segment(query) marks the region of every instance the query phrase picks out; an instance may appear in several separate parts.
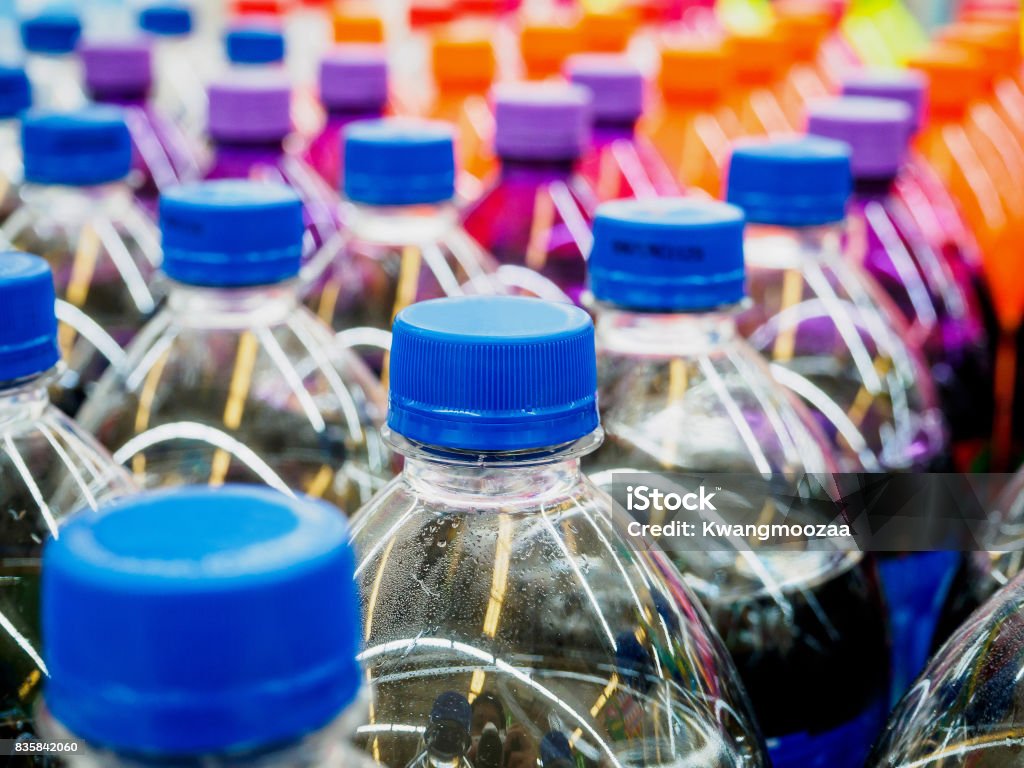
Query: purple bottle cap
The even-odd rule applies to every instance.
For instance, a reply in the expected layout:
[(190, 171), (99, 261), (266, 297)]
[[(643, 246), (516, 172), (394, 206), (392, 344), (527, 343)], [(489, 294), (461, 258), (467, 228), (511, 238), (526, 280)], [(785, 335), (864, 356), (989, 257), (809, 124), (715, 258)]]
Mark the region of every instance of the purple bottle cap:
[(346, 45), (336, 47), (326, 54), (320, 64), (319, 77), (319, 86), (321, 102), (326, 109), (340, 111), (382, 111), (388, 99), (388, 79), (386, 55), (382, 47), (367, 45)]
[(842, 97), (815, 102), (808, 107), (808, 134), (842, 141), (851, 147), (851, 171), (855, 179), (882, 179), (894, 176), (904, 161), (911, 135), (911, 111), (905, 104), (891, 100), (861, 97)]
[(245, 143), (273, 142), (285, 138), (292, 130), (290, 110), (291, 90), (285, 77), (267, 73), (258, 80), (246, 77), (226, 79), (210, 84), (208, 91), (208, 133), (214, 140)]
[(844, 78), (842, 84), (842, 95), (896, 100), (902, 102), (911, 110), (913, 132), (917, 133), (922, 126), (928, 86), (927, 79), (921, 72), (913, 70), (876, 69), (857, 72)]
[(501, 158), (556, 161), (576, 159), (582, 154), (589, 139), (591, 120), (591, 99), (589, 91), (581, 86), (552, 83), (516, 83), (496, 86), (492, 91), (495, 107), (495, 152)]
[(622, 123), (632, 123), (641, 116), (644, 104), (644, 83), (642, 71), (622, 55), (579, 54), (569, 58), (566, 64), (566, 73), (570, 81), (589, 90), (592, 97), (592, 112), (595, 122)]
[(80, 46), (79, 53), (83, 66), (86, 89), (95, 97), (130, 96), (145, 94), (152, 85), (152, 47), (146, 40), (87, 41)]

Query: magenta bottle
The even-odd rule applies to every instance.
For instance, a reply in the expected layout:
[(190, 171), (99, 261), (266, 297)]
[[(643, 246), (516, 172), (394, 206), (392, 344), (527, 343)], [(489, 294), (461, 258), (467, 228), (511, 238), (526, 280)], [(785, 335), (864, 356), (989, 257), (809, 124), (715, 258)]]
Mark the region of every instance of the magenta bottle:
[(349, 45), (336, 47), (324, 57), (319, 67), (319, 98), (325, 114), (323, 126), (305, 149), (304, 158), (333, 189), (341, 189), (343, 168), (343, 148), (342, 134), (346, 126), (356, 121), (380, 118), (384, 113), (388, 97), (388, 76), (385, 50), (375, 46)]
[(210, 85), (208, 92), (209, 105), (208, 130), (213, 156), (205, 179), (237, 179), (281, 183), (292, 188), (302, 200), (308, 240), (306, 253), (310, 254), (340, 232), (340, 202), (337, 194), (299, 155), (289, 151), (300, 140), (294, 134), (290, 111), (291, 91), (285, 76), (266, 71), (257, 77), (239, 74), (231, 75)]
[(600, 201), (627, 198), (645, 198), (680, 195), (681, 189), (670, 170), (652, 144), (636, 131), (636, 125), (642, 114), (645, 102), (644, 79), (641, 70), (622, 55), (580, 54), (569, 58), (565, 69), (570, 81), (589, 90), (592, 98), (593, 129), (590, 145), (580, 164), (581, 173), (594, 189)]
[(597, 202), (594, 190), (578, 170), (590, 138), (590, 93), (580, 86), (549, 83), (498, 85), (494, 90), (495, 118), (495, 152), (501, 164), (496, 178), (480, 198), (466, 210), (464, 222), (466, 230), (502, 263), (529, 267), (551, 279), (578, 304), (585, 285), (585, 256), (590, 250), (592, 215)]
[(88, 41), (78, 49), (83, 68), (85, 87), (90, 98), (96, 102), (121, 107), (132, 138), (133, 169), (130, 181), (137, 198), (149, 212), (155, 214), (159, 194), (180, 183), (195, 180), (200, 174), (197, 148), (173, 121), (164, 117), (153, 105), (149, 99), (153, 82), (152, 46), (146, 39)]
[(858, 259), (894, 301), (908, 323), (911, 340), (925, 351), (952, 434), (954, 447), (981, 439), (991, 422), (991, 392), (986, 333), (980, 304), (971, 281), (956, 268), (943, 250), (935, 247), (918, 221), (923, 200), (915, 204), (898, 194), (912, 131), (912, 112), (903, 104), (892, 100), (846, 96), (812, 105), (809, 110), (808, 132), (850, 144), (855, 190), (850, 205), (847, 249), (849, 257)]

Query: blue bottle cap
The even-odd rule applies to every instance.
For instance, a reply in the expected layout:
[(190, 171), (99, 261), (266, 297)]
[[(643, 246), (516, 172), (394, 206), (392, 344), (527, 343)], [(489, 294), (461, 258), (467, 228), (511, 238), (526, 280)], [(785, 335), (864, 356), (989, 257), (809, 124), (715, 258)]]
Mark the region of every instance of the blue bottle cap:
[(682, 311), (708, 309), (738, 302), (744, 297), (743, 212), (732, 205), (679, 198), (666, 198), (654, 200), (624, 200), (605, 203), (598, 208), (594, 222), (593, 246), (588, 263), (591, 291), (596, 299), (623, 307), (651, 311)]
[(113, 107), (89, 106), (73, 112), (54, 112), (30, 110), (22, 117), (21, 132), (25, 180), (30, 183), (78, 186), (86, 186), (121, 180), (131, 171), (132, 157), (131, 138), (121, 110)]
[(817, 137), (803, 137), (739, 145), (734, 149), (728, 170), (727, 201), (743, 209), (748, 222), (784, 226), (815, 226), (842, 221), (852, 189), (851, 154), (849, 147), (841, 142)]
[(44, 548), (41, 606), (45, 661), (49, 672), (45, 701), (53, 716), (78, 737), (110, 749), (149, 755), (193, 755), (249, 749), (296, 740), (328, 724), (356, 698), (362, 677), (356, 658), (361, 642), (360, 610), (354, 582), (354, 561), (343, 516), (327, 504), (307, 498), (295, 499), (263, 487), (180, 488), (128, 497), (96, 512), (84, 512), (69, 522)]
[(596, 398), (596, 362), (593, 325), (588, 315), (577, 307), (521, 297), (469, 296), (421, 302), (401, 310), (394, 323), (390, 363), (388, 426), (397, 433), (415, 442), (458, 450), (489, 451), (525, 450), (564, 444), (587, 435), (599, 426)]
[(225, 46), (228, 60), (235, 64), (274, 64), (283, 62), (285, 57), (285, 39), (280, 30), (264, 26), (242, 26), (228, 30), (225, 36)]
[(299, 271), (303, 246), (304, 226), (301, 200), (292, 190), (282, 185), (247, 181), (224, 180), (182, 185), (165, 192), (160, 198), (159, 215), (163, 249), (163, 270), (172, 279), (192, 285), (235, 287), (272, 284), (295, 277)]
[(57, 337), (57, 322), (55, 316), (55, 291), (51, 269), (42, 258), (20, 252), (0, 252), (0, 381), (9, 382), (41, 373), (56, 365), (60, 358)]
[(191, 8), (186, 4), (172, 3), (159, 3), (147, 6), (139, 12), (138, 20), (139, 28), (153, 35), (170, 37), (185, 36), (191, 33), (193, 28), (193, 20)]
[(22, 20), (20, 27), (21, 40), (26, 52), (42, 54), (67, 54), (74, 51), (82, 32), (81, 23), (77, 16), (69, 12), (45, 11), (37, 15)]
[(23, 67), (2, 65), (0, 69), (0, 119), (7, 119), (16, 117), (31, 106), (32, 97), (31, 86)]
[(439, 203), (453, 199), (455, 188), (455, 165), (452, 130), (447, 124), (433, 121), (393, 118), (355, 122), (346, 127), (343, 140), (345, 161), (344, 194), (350, 200), (368, 205), (395, 206)]

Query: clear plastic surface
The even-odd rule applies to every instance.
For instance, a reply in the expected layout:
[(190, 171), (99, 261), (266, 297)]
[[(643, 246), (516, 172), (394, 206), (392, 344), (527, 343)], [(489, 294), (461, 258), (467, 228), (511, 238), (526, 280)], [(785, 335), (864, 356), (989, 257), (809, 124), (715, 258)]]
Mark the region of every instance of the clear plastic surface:
[(1024, 638), (1024, 577), (1017, 577), (968, 618), (936, 654), (916, 683), (893, 712), (887, 729), (868, 765), (874, 768), (1004, 768), (1020, 764), (1023, 745), (1020, 734), (1021, 669), (1021, 649)]
[[(651, 486), (679, 490), (677, 472), (717, 487), (713, 511), (637, 512), (643, 522), (691, 521), (700, 531), (704, 520), (738, 523), (842, 523), (828, 475), (835, 467), (828, 447), (811, 414), (774, 380), (763, 358), (738, 335), (735, 320), (739, 307), (687, 314), (637, 313), (596, 305), (601, 415), (608, 439), (584, 464), (595, 480), (610, 489), (616, 472), (643, 472)], [(744, 680), (776, 766), (796, 766), (808, 753), (832, 766), (859, 765), (882, 726), (889, 683), (886, 619), (874, 563), (842, 541), (796, 541), (786, 544), (739, 541), (734, 549), (702, 545), (688, 538), (661, 538), (660, 542), (708, 609)], [(851, 722), (857, 724), (852, 733), (841, 735)], [(799, 760), (794, 756), (794, 742), (801, 744)]]
[[(601, 439), (597, 432), (574, 444), (527, 453), (455, 454), (408, 443), (399, 447), (406, 456), (404, 471), (352, 520), (358, 579), (362, 592), (366, 643), (361, 659), (376, 695), (370, 721), (358, 734), (373, 758), (388, 766), (536, 765), (759, 766), (767, 764), (736, 673), (697, 600), (660, 550), (636, 547), (626, 540), (627, 515), (580, 473), (579, 457)], [(465, 718), (430, 716), (440, 708), (473, 713)]]
[(373, 375), (353, 353), (338, 346), (328, 328), (301, 306), (293, 282), (249, 289), (200, 288), (174, 284), (166, 305), (129, 348), (122, 364), (109, 369), (81, 410), (80, 419), (147, 487), (232, 482), (263, 483), (287, 492), (299, 492), (323, 498), (351, 513), (391, 476), (393, 465), (376, 428), (383, 416), (386, 396)]
[(160, 280), (154, 279), (161, 258), (158, 232), (125, 184), (118, 183), (96, 187), (76, 187), (24, 185), (21, 192), (22, 206), (0, 227), (0, 240), (20, 250), (46, 258), (53, 271), (58, 300), (57, 315), (61, 321), (60, 342), (66, 369), (52, 390), (56, 405), (74, 414), (91, 385), (96, 381), (109, 362), (120, 360), (123, 348), (156, 310), (164, 290)]
[(34, 706), (45, 678), (46, 668), (42, 655), (38, 605), (42, 546), (70, 514), (134, 490), (130, 478), (84, 430), (50, 404), (46, 386), (58, 376), (58, 368), (44, 375), (0, 387), (0, 510), (0, 593), (0, 738), (11, 739), (33, 732)]
[(841, 254), (839, 227), (794, 229), (748, 226), (746, 243), (749, 307), (738, 319), (739, 331), (769, 360), (774, 377), (803, 399), (818, 420), (832, 446), (842, 471), (928, 470), (945, 468), (948, 461), (946, 429), (934, 386), (919, 348), (912, 346), (906, 326), (895, 307), (869, 275)]
[(0, 120), (0, 226), (20, 204), (20, 189), (23, 179), (23, 170), (20, 140), (20, 125), (17, 120)]

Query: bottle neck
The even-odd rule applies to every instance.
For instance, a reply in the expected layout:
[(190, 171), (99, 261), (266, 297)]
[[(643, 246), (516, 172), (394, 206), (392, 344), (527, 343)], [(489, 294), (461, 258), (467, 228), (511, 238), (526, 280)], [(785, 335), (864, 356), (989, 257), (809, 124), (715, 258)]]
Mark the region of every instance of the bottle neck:
[(845, 224), (841, 221), (822, 225), (796, 227), (754, 223), (747, 225), (745, 236), (745, 259), (747, 266), (771, 269), (799, 269), (802, 262), (811, 261), (822, 263), (832, 262), (842, 257), (842, 240)]
[(449, 200), (439, 203), (416, 205), (388, 206), (374, 206), (356, 203), (352, 207), (352, 214), (347, 224), (354, 237), (370, 242), (392, 244), (413, 244), (437, 241), (458, 223), (458, 213), (454, 202)]
[(641, 357), (659, 356), (690, 357), (704, 354), (737, 338), (736, 316), (743, 308), (743, 302), (737, 304), (685, 312), (644, 312), (602, 304), (596, 304), (596, 340), (599, 350), (603, 353)]
[(635, 135), (636, 120), (622, 120), (620, 121), (603, 121), (595, 122), (592, 133), (592, 144), (599, 146), (617, 141), (632, 139)]
[(517, 500), (527, 500), (532, 507), (544, 503), (545, 499), (564, 497), (584, 479), (579, 465), (581, 457), (595, 450), (603, 439), (603, 430), (599, 429), (571, 443), (530, 450), (483, 452), (462, 451), (412, 442), (386, 429), (385, 435), (390, 444), (406, 458), (402, 474), (404, 480), (421, 494), (443, 500), (451, 506), (469, 506), (477, 508), (500, 506), (505, 507)]
[(570, 158), (558, 160), (545, 160), (502, 157), (500, 161), (502, 178), (506, 180), (524, 181), (524, 180), (541, 182), (546, 181), (567, 179), (574, 174), (578, 158)]
[(895, 179), (895, 175), (878, 178), (859, 178), (854, 180), (854, 184), (853, 193), (856, 198), (862, 199), (877, 199), (887, 197), (891, 192)]
[(50, 404), (49, 392), (48, 388), (58, 375), (57, 366), (49, 370), (7, 382), (0, 382), (0, 427), (6, 427), (18, 421), (36, 421)]
[(215, 137), (213, 141), (213, 147), (219, 160), (229, 159), (236, 162), (245, 161), (256, 161), (267, 157), (283, 154), (284, 150), (284, 137), (259, 140), (244, 140), (220, 137)]
[(96, 103), (124, 107), (141, 107), (145, 105), (149, 97), (149, 90), (143, 90), (132, 93), (113, 93), (91, 92), (90, 96)]
[(353, 107), (341, 108), (334, 108), (328, 107), (326, 116), (328, 123), (335, 125), (344, 125), (362, 120), (373, 120), (382, 118), (384, 113), (383, 108), (377, 107), (351, 108)]
[(248, 287), (221, 287), (199, 286), (172, 282), (167, 301), (167, 307), (179, 325), (194, 327), (243, 328), (256, 324), (266, 326), (278, 323), (299, 306), (298, 282), (294, 279), (275, 284)]

